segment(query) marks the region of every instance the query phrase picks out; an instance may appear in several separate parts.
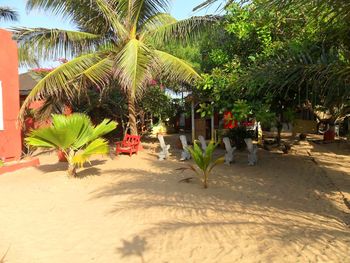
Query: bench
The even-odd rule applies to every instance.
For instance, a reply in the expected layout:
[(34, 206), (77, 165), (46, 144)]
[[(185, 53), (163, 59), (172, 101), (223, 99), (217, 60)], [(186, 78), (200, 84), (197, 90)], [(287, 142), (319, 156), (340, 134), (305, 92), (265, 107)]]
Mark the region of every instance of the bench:
[(118, 142), (116, 144), (116, 155), (118, 155), (120, 153), (129, 153), (130, 157), (131, 157), (133, 153), (137, 153), (139, 149), (140, 143), (140, 136), (126, 134), (123, 140), (124, 141)]

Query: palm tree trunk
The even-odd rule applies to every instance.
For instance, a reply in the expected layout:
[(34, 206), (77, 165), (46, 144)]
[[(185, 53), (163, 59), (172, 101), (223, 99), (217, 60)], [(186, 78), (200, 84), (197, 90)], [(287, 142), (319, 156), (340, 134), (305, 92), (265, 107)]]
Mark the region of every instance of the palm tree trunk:
[(208, 173), (205, 172), (204, 175), (204, 180), (203, 185), (205, 189), (208, 188)]
[(129, 116), (130, 134), (133, 135), (138, 135), (137, 128), (136, 118), (135, 103), (135, 98), (130, 94), (128, 94), (128, 108)]
[(68, 175), (71, 177), (75, 177), (77, 175), (76, 170), (76, 166), (74, 164), (70, 163), (69, 162), (68, 169)]

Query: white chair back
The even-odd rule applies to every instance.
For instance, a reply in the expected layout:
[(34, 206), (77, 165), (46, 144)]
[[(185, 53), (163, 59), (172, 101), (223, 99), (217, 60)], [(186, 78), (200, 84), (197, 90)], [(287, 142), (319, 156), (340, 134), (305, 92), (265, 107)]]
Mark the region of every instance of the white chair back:
[(202, 151), (205, 152), (206, 151), (207, 145), (205, 140), (203, 136), (201, 134), (198, 138), (199, 142), (200, 140)]
[(231, 151), (232, 147), (230, 141), (231, 140), (227, 137), (224, 137), (223, 140), (223, 142), (225, 146), (226, 151), (229, 152)]
[(161, 161), (165, 159), (167, 159), (170, 154), (169, 151), (170, 145), (166, 145), (164, 139), (163, 135), (159, 135), (158, 133), (158, 136), (157, 136), (160, 143), (161, 150), (158, 155), (159, 156), (159, 160), (161, 160)]
[(185, 135), (180, 135), (180, 140), (182, 144), (183, 150), (187, 150), (188, 144), (187, 143), (187, 139)]
[(188, 160), (192, 157), (191, 156), (187, 148), (188, 148), (187, 139), (185, 135), (180, 135), (180, 139), (182, 146), (183, 150), (181, 154), (181, 159), (179, 160), (183, 161)]

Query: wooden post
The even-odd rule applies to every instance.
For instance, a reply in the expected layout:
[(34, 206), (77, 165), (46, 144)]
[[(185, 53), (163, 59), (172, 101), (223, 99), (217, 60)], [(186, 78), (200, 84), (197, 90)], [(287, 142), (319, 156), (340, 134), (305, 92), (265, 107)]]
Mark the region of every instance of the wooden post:
[(214, 123), (214, 111), (211, 117), (211, 140), (215, 142), (216, 140), (215, 136), (214, 132), (215, 134)]
[(191, 116), (192, 132), (192, 141), (194, 144), (195, 136), (195, 107), (194, 102), (192, 97), (191, 108)]

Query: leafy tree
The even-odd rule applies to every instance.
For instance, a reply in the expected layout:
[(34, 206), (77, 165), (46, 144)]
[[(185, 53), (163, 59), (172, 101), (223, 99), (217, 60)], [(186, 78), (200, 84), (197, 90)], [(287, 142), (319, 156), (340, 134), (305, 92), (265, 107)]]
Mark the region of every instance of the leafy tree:
[(171, 97), (165, 93), (164, 88), (163, 89), (157, 85), (155, 86), (151, 86), (145, 90), (145, 91), (139, 104), (140, 109), (147, 113), (152, 114), (152, 117), (156, 117), (160, 121), (164, 120), (171, 117), (175, 114)]
[(176, 20), (166, 13), (169, 7), (167, 0), (83, 0), (79, 1), (73, 0), (57, 1), (45, 0), (29, 0), (27, 6), (29, 10), (36, 8), (50, 10), (54, 13), (70, 18), (79, 30), (73, 31), (54, 29), (32, 28), (16, 28), (19, 46), (38, 57), (51, 58), (63, 53), (65, 57), (76, 57), (57, 68), (40, 81), (25, 100), (21, 110), (23, 116), (26, 107), (35, 99), (44, 98), (48, 95), (59, 97), (63, 92), (69, 100), (73, 99), (76, 92), (93, 85), (101, 89), (112, 82), (119, 88), (124, 89), (128, 102), (128, 106), (130, 129), (132, 134), (137, 134), (136, 121), (136, 99), (140, 91), (148, 85), (149, 81), (160, 75), (165, 79), (187, 82), (191, 82), (200, 77), (197, 73), (187, 62), (157, 48), (171, 41), (185, 41), (195, 36), (207, 25), (212, 24), (215, 19), (211, 17), (195, 17), (180, 21)]
[[(242, 4), (235, 3), (227, 6), (223, 22), (220, 24), (221, 30), (217, 32), (213, 39), (206, 38), (203, 45), (202, 52), (207, 59), (202, 65), (207, 73), (196, 87), (203, 98), (212, 93), (212, 104), (221, 109), (234, 109), (233, 105), (239, 98), (248, 101), (252, 109), (252, 113), (261, 119), (270, 119), (274, 113), (278, 128), (282, 127), (280, 122), (290, 120), (290, 112), (304, 107), (315, 108), (321, 105), (334, 116), (345, 114), (349, 109), (350, 90), (349, 85), (350, 70), (349, 41), (348, 35), (349, 29), (349, 15), (345, 12), (349, 7), (349, 3), (340, 0), (332, 1), (316, 1), (293, 0), (289, 1), (265, 0), (257, 0)], [(264, 105), (264, 112), (259, 112), (257, 105)], [(217, 1), (205, 1), (209, 4)]]
[(101, 154), (107, 154), (109, 151), (108, 142), (100, 137), (116, 129), (117, 123), (106, 119), (94, 128), (88, 116), (76, 113), (68, 116), (60, 115), (52, 115), (52, 125), (49, 127), (40, 128), (32, 131), (26, 139), (26, 143), (31, 146), (55, 149), (62, 151), (68, 160), (68, 175), (72, 176), (76, 176), (76, 170), (77, 166), (82, 166), (92, 155)]

